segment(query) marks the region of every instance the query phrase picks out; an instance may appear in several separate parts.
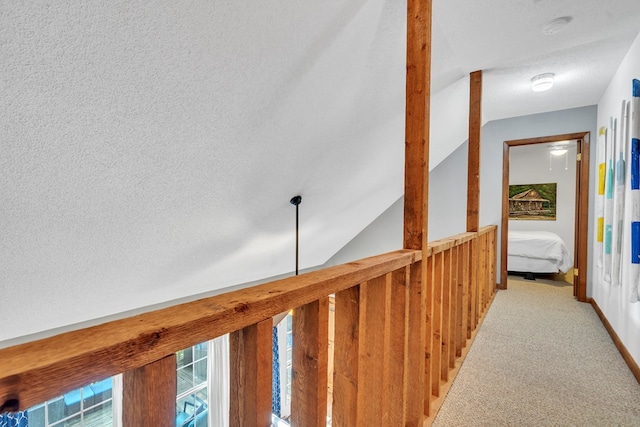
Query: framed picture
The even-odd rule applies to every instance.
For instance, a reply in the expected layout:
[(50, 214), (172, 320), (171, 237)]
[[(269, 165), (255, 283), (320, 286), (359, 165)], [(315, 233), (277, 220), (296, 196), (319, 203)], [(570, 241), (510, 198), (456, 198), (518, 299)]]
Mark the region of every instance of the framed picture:
[(540, 184), (509, 185), (509, 219), (514, 220), (556, 220), (556, 205), (557, 183), (543, 183)]

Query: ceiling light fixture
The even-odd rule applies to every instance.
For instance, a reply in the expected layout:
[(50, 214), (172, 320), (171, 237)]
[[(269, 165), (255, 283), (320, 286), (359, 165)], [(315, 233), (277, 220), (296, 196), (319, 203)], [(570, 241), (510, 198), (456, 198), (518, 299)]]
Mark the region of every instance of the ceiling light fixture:
[(545, 91), (549, 89), (553, 86), (554, 82), (554, 73), (545, 73), (536, 76), (531, 79), (531, 89), (536, 92), (541, 91)]
[(551, 154), (555, 156), (560, 156), (567, 153), (569, 151), (565, 148), (561, 147), (556, 147), (551, 150), (550, 151)]
[(563, 16), (565, 17), (560, 17), (552, 20), (543, 25), (543, 29), (542, 30), (543, 34), (548, 35), (552, 35), (560, 32), (565, 29), (567, 25), (574, 19), (570, 16)]

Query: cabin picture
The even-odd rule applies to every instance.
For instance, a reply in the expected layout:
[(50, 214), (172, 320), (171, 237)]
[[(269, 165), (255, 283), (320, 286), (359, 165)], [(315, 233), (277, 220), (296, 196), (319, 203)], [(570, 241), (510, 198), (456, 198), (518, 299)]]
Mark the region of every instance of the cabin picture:
[(509, 185), (509, 219), (518, 220), (556, 220), (556, 195), (557, 183), (545, 183), (543, 184)]

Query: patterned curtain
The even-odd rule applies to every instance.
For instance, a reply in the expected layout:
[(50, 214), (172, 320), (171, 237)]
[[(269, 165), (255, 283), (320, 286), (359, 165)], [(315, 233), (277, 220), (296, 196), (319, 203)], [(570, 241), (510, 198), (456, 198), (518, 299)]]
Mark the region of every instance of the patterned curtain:
[(0, 427), (27, 427), (28, 423), (27, 410), (22, 412), (12, 413), (8, 413), (0, 415)]
[(279, 350), (278, 339), (278, 328), (273, 326), (272, 343), (272, 409), (272, 413), (280, 417), (281, 413), (280, 378)]

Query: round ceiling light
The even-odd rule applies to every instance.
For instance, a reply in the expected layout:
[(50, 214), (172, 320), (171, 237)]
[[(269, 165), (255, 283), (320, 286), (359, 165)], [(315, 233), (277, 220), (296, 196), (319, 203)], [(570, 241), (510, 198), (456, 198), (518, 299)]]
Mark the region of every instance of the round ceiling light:
[(570, 16), (563, 16), (565, 17), (560, 17), (552, 20), (543, 25), (543, 29), (542, 30), (543, 34), (548, 35), (552, 35), (560, 32), (565, 29), (567, 25), (574, 19)]
[(554, 73), (545, 73), (536, 76), (531, 79), (531, 86), (532, 90), (537, 92), (540, 91), (545, 91), (549, 89), (553, 86), (554, 80)]

